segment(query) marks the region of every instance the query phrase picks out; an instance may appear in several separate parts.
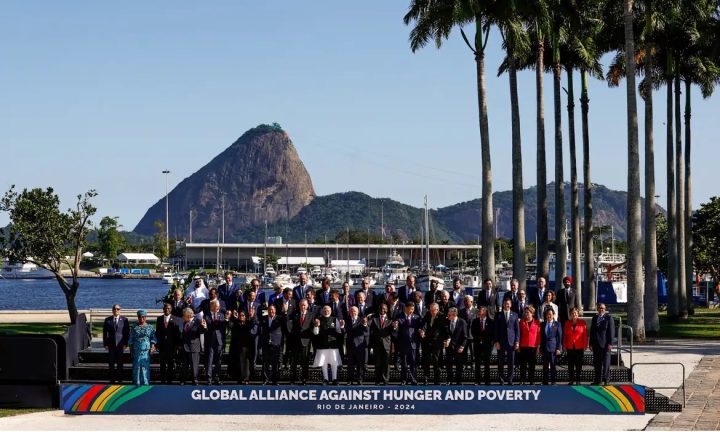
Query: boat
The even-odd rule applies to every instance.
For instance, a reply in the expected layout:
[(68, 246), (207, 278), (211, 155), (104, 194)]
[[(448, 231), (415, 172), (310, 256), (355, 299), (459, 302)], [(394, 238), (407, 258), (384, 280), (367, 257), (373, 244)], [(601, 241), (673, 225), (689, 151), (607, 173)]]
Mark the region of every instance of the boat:
[(28, 262), (22, 263), (11, 263), (6, 260), (0, 271), (0, 278), (11, 279), (50, 279), (55, 277), (54, 273), (46, 269), (40, 267), (33, 263)]
[(408, 269), (402, 257), (393, 249), (392, 255), (391, 253), (382, 269), (383, 276), (385, 282), (391, 282), (398, 283), (404, 281), (407, 277), (408, 273)]
[(163, 273), (161, 280), (163, 284), (173, 284), (175, 281), (175, 279), (172, 273)]
[(298, 267), (296, 272), (298, 276), (299, 275), (305, 273), (307, 273), (307, 269), (304, 267)]

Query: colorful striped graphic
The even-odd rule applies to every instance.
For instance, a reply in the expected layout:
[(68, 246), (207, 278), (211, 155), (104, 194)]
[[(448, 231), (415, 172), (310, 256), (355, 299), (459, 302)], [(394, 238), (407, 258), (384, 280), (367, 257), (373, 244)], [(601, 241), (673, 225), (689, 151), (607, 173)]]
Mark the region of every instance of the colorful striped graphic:
[(575, 391), (605, 407), (611, 413), (644, 413), (645, 409), (644, 392), (638, 391), (638, 387), (627, 385), (610, 385), (606, 386), (576, 386), (572, 387)]
[(62, 388), (62, 400), (65, 413), (109, 413), (114, 412), (121, 406), (127, 402), (138, 397), (151, 390), (153, 386), (109, 385), (64, 385)]

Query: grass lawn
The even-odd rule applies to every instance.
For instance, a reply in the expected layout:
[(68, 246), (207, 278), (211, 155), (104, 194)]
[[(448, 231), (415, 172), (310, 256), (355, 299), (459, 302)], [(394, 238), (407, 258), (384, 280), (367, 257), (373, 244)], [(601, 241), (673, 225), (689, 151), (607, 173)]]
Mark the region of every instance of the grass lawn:
[(39, 334), (63, 334), (66, 330), (68, 326), (67, 324), (37, 323), (0, 323), (0, 333), (3, 333), (11, 335), (22, 333)]
[(672, 321), (668, 319), (666, 311), (660, 313), (660, 332), (659, 337), (664, 338), (709, 338), (720, 339), (720, 309), (695, 308), (695, 314), (689, 316), (687, 320), (683, 321)]
[(0, 408), (0, 418), (12, 416), (32, 413), (36, 412), (51, 411), (56, 410), (49, 408), (37, 408), (15, 409), (10, 409)]

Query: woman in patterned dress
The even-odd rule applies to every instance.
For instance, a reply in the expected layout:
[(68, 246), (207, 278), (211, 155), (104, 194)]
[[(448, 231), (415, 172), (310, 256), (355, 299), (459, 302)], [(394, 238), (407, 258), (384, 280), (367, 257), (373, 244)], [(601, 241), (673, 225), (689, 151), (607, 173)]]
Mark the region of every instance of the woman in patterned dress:
[(132, 381), (134, 385), (149, 385), (150, 379), (150, 356), (155, 350), (155, 345), (157, 341), (153, 326), (147, 323), (147, 312), (144, 310), (138, 310), (137, 314), (138, 320), (138, 324), (131, 329), (128, 345), (133, 364), (132, 371)]

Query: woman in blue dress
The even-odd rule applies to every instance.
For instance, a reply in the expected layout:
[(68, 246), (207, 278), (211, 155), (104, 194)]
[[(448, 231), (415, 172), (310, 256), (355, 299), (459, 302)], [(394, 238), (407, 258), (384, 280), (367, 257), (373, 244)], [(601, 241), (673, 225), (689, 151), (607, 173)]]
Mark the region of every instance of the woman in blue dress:
[(128, 345), (133, 363), (132, 374), (132, 381), (134, 385), (149, 385), (150, 377), (150, 356), (155, 350), (155, 345), (157, 342), (154, 328), (147, 321), (147, 312), (144, 310), (138, 310), (137, 314), (138, 324), (131, 329)]

